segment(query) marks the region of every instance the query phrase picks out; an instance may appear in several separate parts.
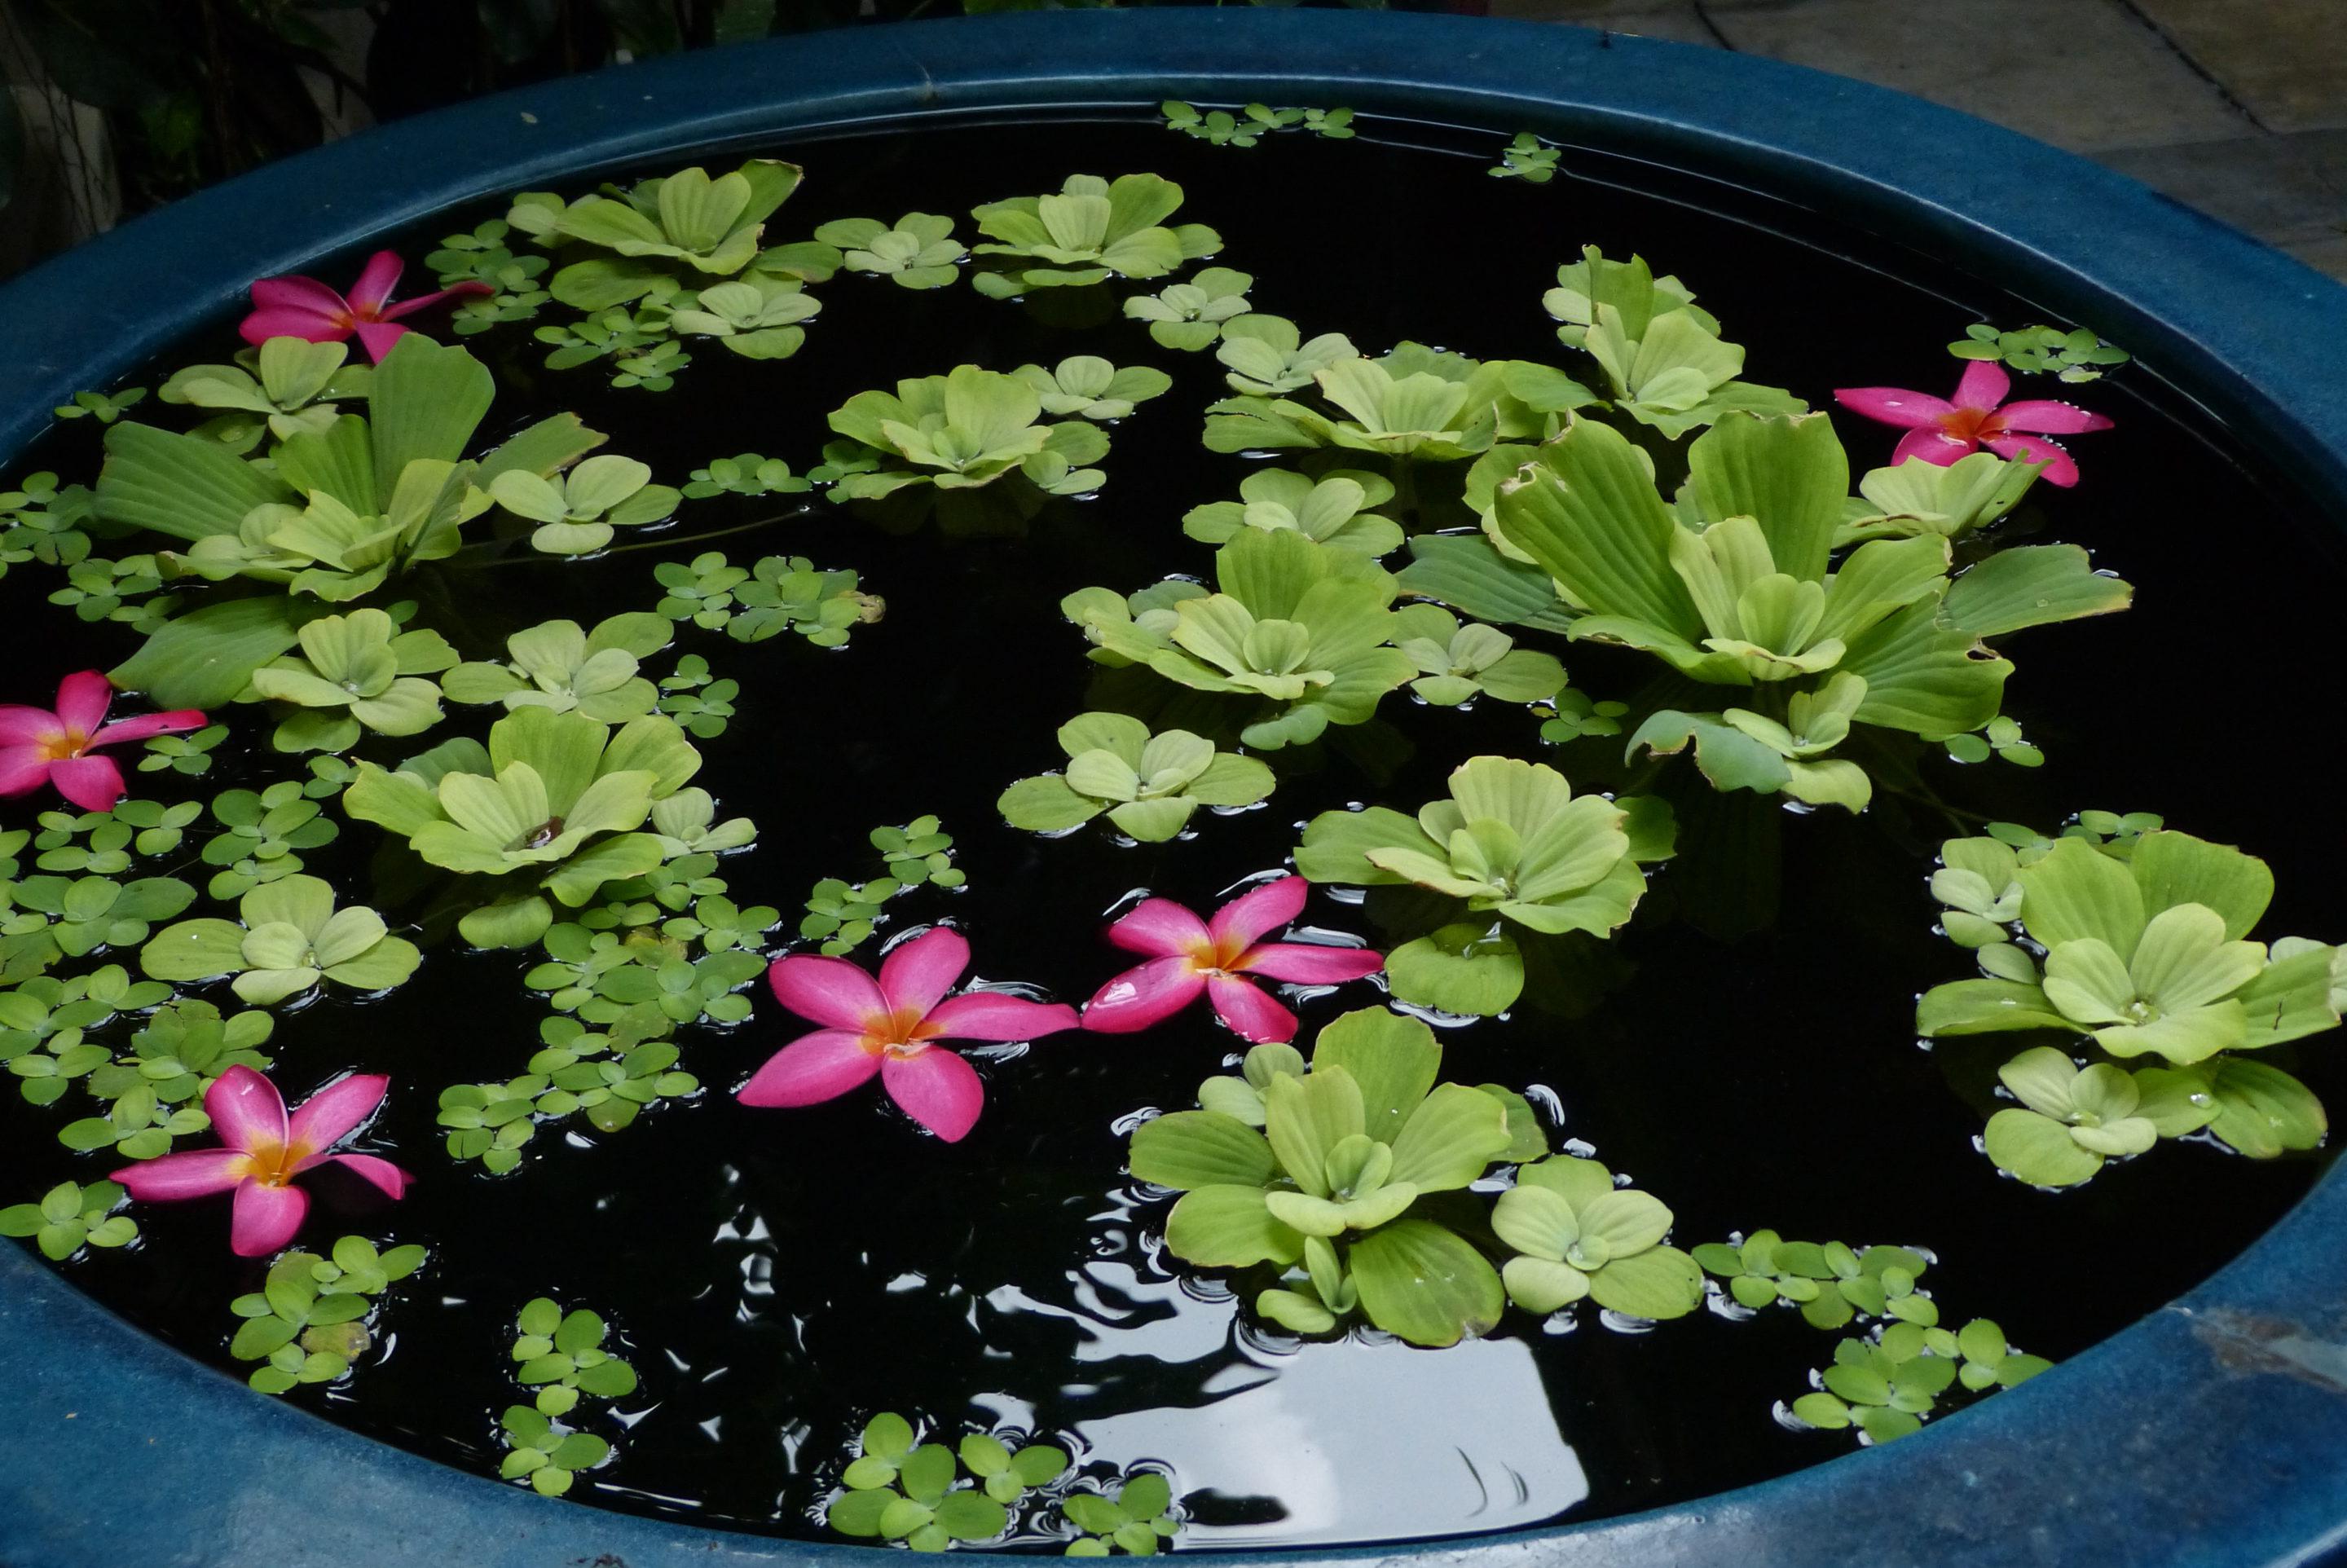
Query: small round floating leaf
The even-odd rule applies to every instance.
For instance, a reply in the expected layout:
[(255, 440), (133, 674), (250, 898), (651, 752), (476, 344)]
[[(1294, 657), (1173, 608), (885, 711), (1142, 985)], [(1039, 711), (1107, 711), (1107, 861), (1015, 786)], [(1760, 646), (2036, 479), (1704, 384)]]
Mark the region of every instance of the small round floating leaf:
[(999, 1535), (1009, 1525), (1009, 1514), (1001, 1503), (976, 1491), (965, 1490), (948, 1493), (936, 1504), (936, 1522), (953, 1540), (981, 1541)]

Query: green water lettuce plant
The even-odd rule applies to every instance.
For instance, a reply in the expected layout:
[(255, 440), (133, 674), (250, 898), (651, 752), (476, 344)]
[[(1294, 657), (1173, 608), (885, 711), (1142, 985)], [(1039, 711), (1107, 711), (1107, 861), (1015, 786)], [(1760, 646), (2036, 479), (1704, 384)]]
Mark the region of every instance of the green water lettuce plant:
[(2179, 1067), (2201, 1062), (2225, 1050), (2260, 1049), (2336, 1027), (2341, 1020), (2332, 998), (2334, 948), (2299, 940), (2280, 958), (2263, 943), (2245, 939), (2272, 897), (2272, 876), (2264, 863), (2236, 849), (2163, 828), (2139, 835), (2124, 862), (2076, 837), (2064, 837), (2028, 866), (1995, 839), (1957, 840), (1942, 846), (1947, 876), (1934, 882), (1978, 906), (1983, 892), (1998, 900), (1993, 909), (2016, 907), (2020, 929), (2045, 952), (2042, 971), (2033, 980), (1994, 978), (1935, 986), (1918, 1005), (1918, 1030), (1928, 1037), (2043, 1027), (2090, 1037), (2104, 1052), (2122, 1060), (2152, 1054)]
[(1373, 716), (1378, 699), (1417, 672), (1409, 656), (1388, 645), (1396, 629), (1389, 609), (1398, 590), (1393, 578), (1359, 553), (1317, 545), (1296, 530), (1244, 530), (1216, 552), (1217, 593), (1182, 598), (1171, 606), (1174, 618), (1161, 638), (1134, 620), (1119, 620), (1105, 607), (1108, 590), (1090, 589), (1075, 613), (1102, 648), (1194, 690), (1257, 698), (1266, 712), (1241, 731), (1245, 744), (1266, 751), (1317, 740), (1329, 724), (1358, 724)]
[(1326, 812), (1308, 822), (1295, 856), (1297, 867), (1310, 881), (1369, 886), (1414, 885), (1463, 899), (1472, 911), (1490, 911), (1529, 930), (1553, 935), (1577, 929), (1602, 938), (1628, 921), (1646, 886), (1644, 864), (1668, 857), (1675, 831), (1666, 804), (1643, 796), (1615, 801), (1596, 794), (1575, 795), (1564, 776), (1548, 765), (1483, 755), (1471, 759), (1450, 774), (1448, 797), (1425, 805), (1414, 818), (1387, 807)]
[(911, 211), (889, 225), (874, 219), (838, 220), (816, 227), (815, 239), (842, 251), (842, 265), (847, 271), (889, 277), (897, 286), (924, 291), (950, 285), (957, 276), (957, 264), (968, 255), (968, 250), (953, 238), (954, 220), (945, 216)]
[(559, 712), (576, 711), (601, 723), (620, 723), (651, 712), (658, 699), (654, 686), (638, 673), (641, 661), (666, 647), (673, 636), (673, 623), (662, 615), (639, 611), (610, 617), (588, 631), (570, 620), (549, 620), (512, 634), (507, 640), (508, 662), (458, 663), (442, 678), (441, 688), (449, 701), (469, 704), (500, 703), (508, 710), (538, 705)]
[(161, 402), (220, 411), (197, 432), (239, 453), (249, 452), (268, 435), (282, 440), (301, 433), (324, 434), (341, 414), (337, 404), (365, 397), (372, 374), (368, 365), (349, 365), (346, 343), (313, 343), (295, 336), (276, 336), (240, 352), (233, 364), (189, 365), (174, 373), (158, 391)]
[(1388, 554), (1404, 542), (1400, 526), (1371, 510), (1393, 499), (1395, 487), (1384, 477), (1360, 470), (1338, 469), (1315, 477), (1285, 469), (1265, 468), (1253, 471), (1240, 482), (1241, 500), (1208, 503), (1193, 508), (1183, 516), (1184, 533), (1194, 539), (1218, 545), (1227, 543), (1245, 528), (1297, 532), (1315, 542), (1375, 558)]
[(1486, 694), (1500, 702), (1532, 703), (1550, 699), (1565, 687), (1566, 672), (1561, 662), (1546, 652), (1515, 647), (1515, 639), (1493, 627), (1472, 622), (1464, 625), (1437, 604), (1412, 604), (1395, 612), (1397, 647), (1413, 661), (1421, 674), (1409, 683), (1413, 693), (1432, 705), (1455, 707)]
[(851, 445), (844, 456), (853, 465), (859, 455), (870, 466), (842, 473), (835, 488), (846, 499), (870, 499), (887, 496), (907, 486), (930, 484), (942, 490), (967, 489), (991, 484), (1015, 470), (1061, 479), (1070, 469), (1096, 461), (1108, 450), (1108, 436), (1096, 426), (1080, 419), (1048, 425), (1037, 423), (1043, 413), (1042, 395), (1027, 380), (964, 364), (946, 375), (903, 379), (893, 395), (876, 391), (859, 394), (828, 416), (829, 425)]
[(184, 548), (158, 553), (168, 572), (221, 585), (154, 631), (138, 652), (111, 672), (118, 685), (205, 708), (239, 697), (254, 670), (293, 647), (302, 622), (319, 614), (318, 602), (346, 604), (422, 566), (447, 559), (463, 546), (462, 527), (491, 505), (487, 488), (505, 471), (554, 475), (603, 440), (567, 414), (538, 421), (478, 459), (465, 456), (495, 392), (490, 371), (460, 348), (442, 347), (411, 332), (373, 370), (365, 414), (342, 414), (321, 430), (301, 429), (250, 461), (210, 438), (122, 421), (107, 433), (107, 458), (94, 495), (95, 513), (115, 530), (148, 529), (183, 542)]
[[(941, 1553), (956, 1541), (989, 1541), (1002, 1534), (1011, 1522), (1008, 1504), (1016, 1502), (1031, 1488), (1049, 1485), (1068, 1471), (1067, 1451), (1051, 1445), (1031, 1444), (1014, 1451), (990, 1434), (967, 1433), (956, 1450), (938, 1441), (918, 1442), (914, 1425), (895, 1412), (882, 1411), (867, 1422), (860, 1436), (857, 1454), (841, 1476), (844, 1490), (831, 1500), (824, 1516), (828, 1526), (848, 1536), (900, 1541), (915, 1552)], [(957, 1474), (957, 1458), (969, 1479)]]
[(635, 267), (603, 260), (576, 262), (557, 272), (549, 287), (556, 299), (589, 309), (618, 302), (610, 295), (616, 280), (633, 281), (654, 271), (642, 263), (674, 263), (695, 273), (721, 277), (741, 272), (757, 258), (764, 222), (796, 190), (802, 172), (797, 166), (772, 159), (753, 159), (714, 179), (698, 166), (638, 182), (620, 196), (591, 195), (572, 203), (530, 192), (518, 198), (506, 220), (515, 229), (543, 239), (574, 241), (640, 264)]
[(1859, 496), (1847, 500), (1834, 542), (1839, 547), (1871, 538), (1934, 533), (1953, 539), (1963, 538), (2008, 516), (2027, 494), (2045, 467), (2043, 464), (2008, 459), (1992, 452), (1977, 451), (1942, 466), (1922, 457), (1910, 457), (1893, 466), (1869, 470), (1859, 481)]
[(208, 917), (179, 922), (159, 932), (140, 951), (140, 967), (152, 979), (174, 983), (232, 976), (231, 987), (244, 1001), (265, 1007), (306, 993), (326, 979), (361, 993), (384, 990), (405, 981), (420, 962), (419, 949), (404, 938), (391, 936), (380, 916), (366, 907), (336, 907), (335, 891), (327, 881), (305, 875), (292, 875), (253, 888), (239, 901), (237, 921)]
[(1491, 1214), (1492, 1230), (1514, 1253), (1501, 1271), (1510, 1299), (1524, 1310), (1552, 1313), (1588, 1296), (1602, 1307), (1635, 1317), (1662, 1320), (1691, 1313), (1702, 1299), (1702, 1273), (1692, 1255), (1662, 1244), (1674, 1221), (1670, 1209), (1646, 1193), (1617, 1187), (1608, 1168), (1591, 1159), (1559, 1154), (1520, 1168), (1513, 1186), (1501, 1195)]
[(1124, 302), (1123, 313), (1127, 318), (1148, 323), (1152, 340), (1163, 347), (1194, 352), (1214, 345), (1226, 322), (1250, 312), (1246, 295), (1254, 282), (1253, 275), (1225, 267), (1202, 269), (1190, 281), (1168, 285), (1154, 295), (1133, 295)]
[(1694, 294), (1674, 276), (1655, 278), (1641, 257), (1613, 262), (1593, 245), (1583, 249), (1582, 260), (1560, 267), (1557, 285), (1543, 296), (1543, 306), (1559, 323), (1559, 340), (1589, 354), (1598, 364), (1610, 405), (1675, 440), (1733, 410), (1786, 414), (1800, 413), (1805, 405), (1788, 393), (1739, 380), (1745, 350), (1722, 339), (1717, 320), (1694, 303)]
[(1044, 414), (1056, 417), (1072, 417), (1093, 421), (1116, 420), (1133, 414), (1136, 405), (1169, 391), (1173, 381), (1165, 373), (1150, 366), (1118, 367), (1096, 355), (1075, 355), (1063, 359), (1050, 370), (1035, 364), (1022, 366), (1012, 374), (1036, 389)]
[(1235, 392), (1267, 398), (1311, 386), (1317, 373), (1340, 362), (1358, 357), (1358, 351), (1343, 333), (1324, 333), (1305, 341), (1293, 320), (1270, 314), (1246, 314), (1223, 321), (1215, 356), (1227, 369), (1226, 382)]
[(1166, 1220), (1166, 1250), (1198, 1266), (1235, 1268), (1268, 1264), (1301, 1276), (1257, 1294), (1257, 1310), (1300, 1332), (1325, 1332), (1356, 1309), (1375, 1325), (1417, 1345), (1445, 1346), (1489, 1330), (1504, 1307), (1501, 1277), (1487, 1258), (1450, 1223), (1440, 1195), (1465, 1189), (1515, 1144), (1506, 1102), (1477, 1088), (1437, 1082), (1442, 1050), (1425, 1023), (1378, 1009), (1347, 1014), (1320, 1031), (1308, 1070), (1266, 1073), (1262, 1132), (1224, 1111), (1180, 1112), (1150, 1119), (1133, 1134), (1129, 1163), (1135, 1178), (1184, 1193)]
[(343, 798), (346, 813), (405, 837), (423, 860), (453, 872), (486, 878), (485, 901), (459, 922), (466, 939), (484, 947), (519, 947), (538, 940), (552, 921), (551, 899), (571, 907), (584, 906), (608, 882), (642, 875), (661, 864), (665, 853), (659, 835), (641, 830), (655, 801), (677, 792), (700, 767), (701, 757), (673, 721), (657, 714), (633, 720), (616, 732), (580, 714), (530, 705), (509, 713), (491, 727), (487, 748), (469, 740), (451, 741), (390, 771), (365, 762)]
[(1253, 758), (1216, 750), (1213, 743), (1186, 730), (1172, 729), (1153, 735), (1142, 721), (1113, 712), (1087, 712), (1061, 726), (1056, 738), (1070, 760), (1064, 772), (1020, 780), (1002, 794), (997, 805), (1010, 825), (1040, 832), (1067, 831), (1104, 813), (1118, 829), (1141, 843), (1164, 842), (1178, 836), (1201, 805), (1232, 808), (1254, 804), (1270, 795), (1276, 783), (1270, 768)]
[[(2239, 1056), (2337, 1027), (2347, 992), (2341, 948), (2301, 938), (2248, 940), (2272, 896), (2272, 874), (2260, 859), (2174, 830), (2096, 813), (2111, 835), (2075, 830), (2047, 841), (2023, 832), (1947, 841), (1932, 884), (1949, 936), (1975, 953), (1984, 978), (1936, 985), (1918, 1002), (1917, 1030), (1927, 1038), (2038, 1029), (2083, 1037), (2110, 1061), (2079, 1064), (2062, 1050), (2037, 1047), (2009, 1061), (1999, 1076), (2019, 1103), (1993, 1115), (1985, 1147), (1999, 1166), (2037, 1185), (2070, 1185), (2092, 1178), (2106, 1162), (2203, 1128), (2255, 1158), (2316, 1145), (2328, 1126), (2319, 1100), (2285, 1071)], [(2129, 1071), (2115, 1063), (2152, 1058)], [(2017, 944), (2024, 935), (2044, 958)]]
[(364, 607), (343, 615), (323, 616), (305, 622), (295, 634), (301, 653), (280, 656), (252, 671), (250, 688), (258, 697), (287, 704), (294, 710), (276, 728), (271, 742), (279, 752), (343, 751), (367, 732), (397, 737), (420, 733), (440, 721), (440, 687), (427, 676), (456, 665), (456, 652), (437, 631), (423, 629), (402, 631), (391, 613)]
[[(1690, 479), (1675, 509), (1655, 492), (1648, 456), (1608, 425), (1577, 417), (1495, 497), (1497, 530), (1550, 575), (1573, 617), (1568, 636), (1640, 649), (1696, 682), (1753, 690), (1744, 718), (1672, 712), (1651, 718), (1646, 740), (1676, 750), (1694, 739), (1706, 771), (1724, 787), (1784, 788), (1795, 776), (1788, 763), (1809, 764), (1799, 776), (1848, 804), (1856, 785), (1816, 774), (1817, 756), (1858, 723), (1903, 730), (1934, 740), (1980, 728), (1996, 716), (2010, 663), (1987, 651), (1983, 637), (2124, 607), (2127, 585), (2094, 574), (2082, 550), (2057, 545), (2002, 552), (1952, 579), (1947, 539), (1935, 533), (1862, 543), (1835, 567), (1831, 556), (1848, 486), (1847, 459), (1824, 416), (1727, 414), (1687, 448)], [(1805, 691), (1812, 699), (1795, 723), (1790, 700)]]
[(506, 512), (536, 525), (530, 535), (531, 548), (546, 554), (585, 555), (610, 545), (616, 528), (658, 523), (671, 516), (682, 497), (675, 487), (651, 484), (650, 466), (626, 456), (605, 455), (585, 458), (566, 474), (548, 477), (525, 470), (507, 470), (490, 481), (489, 493)]
[(799, 279), (755, 275), (749, 278), (709, 284), (689, 297), (681, 295), (668, 313), (668, 325), (674, 333), (718, 338), (729, 352), (752, 360), (779, 360), (794, 354), (805, 341), (805, 329), (798, 324), (818, 313), (820, 302), (805, 292)]
[(2106, 1160), (2145, 1153), (2162, 1137), (2176, 1138), (2198, 1131), (2214, 1120), (2219, 1108), (2203, 1078), (2188, 1070), (2149, 1067), (2129, 1071), (2109, 1062), (2094, 1062), (2082, 1069), (2066, 1054), (2049, 1046), (2024, 1051), (1998, 1070), (1999, 1080), (2021, 1104), (1992, 1114), (1983, 1134), (1983, 1148), (1996, 1166), (2034, 1185), (2055, 1187), (2078, 1184), (2097, 1174)]
[(1110, 181), (1091, 175), (1070, 175), (1060, 192), (990, 202), (972, 210), (979, 231), (992, 241), (975, 247), (978, 255), (1001, 258), (1000, 269), (974, 273), (973, 286), (989, 297), (1010, 298), (1038, 288), (1087, 285), (1115, 277), (1138, 280), (1159, 278), (1221, 248), (1220, 235), (1204, 225), (1163, 226), (1184, 200), (1182, 187), (1152, 174), (1129, 174)]

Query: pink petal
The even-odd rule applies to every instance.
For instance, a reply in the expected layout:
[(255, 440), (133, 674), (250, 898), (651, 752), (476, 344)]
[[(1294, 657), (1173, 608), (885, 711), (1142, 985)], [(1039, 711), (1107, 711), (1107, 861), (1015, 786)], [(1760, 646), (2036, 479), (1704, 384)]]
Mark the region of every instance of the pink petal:
[(797, 954), (775, 960), (766, 976), (776, 999), (791, 1012), (828, 1028), (861, 1034), (873, 1021), (885, 1019), (887, 1009), (880, 989), (866, 971), (843, 958)]
[(1214, 1009), (1224, 1022), (1243, 1038), (1254, 1043), (1284, 1042), (1292, 1039), (1298, 1029), (1296, 1016), (1263, 990), (1248, 981), (1225, 974), (1208, 978), (1207, 989)]
[(1900, 440), (1892, 454), (1893, 466), (1917, 456), (1937, 466), (1949, 466), (1976, 449), (1976, 443), (1950, 436), (1935, 428), (1914, 429)]
[(1976, 360), (1968, 363), (1952, 400), (1958, 408), (1993, 410), (2000, 405), (2010, 390), (2010, 377), (1996, 361)]
[(1919, 428), (1952, 411), (1952, 405), (1943, 399), (1919, 392), (1884, 387), (1837, 388), (1834, 394), (1837, 402), (1854, 412), (1886, 424), (1912, 428)]
[(296, 1185), (272, 1185), (250, 1178), (237, 1187), (231, 1214), (231, 1251), (241, 1257), (260, 1257), (274, 1253), (290, 1243), (300, 1228), (309, 1205), (308, 1194)]
[(314, 1163), (322, 1154), (353, 1132), (382, 1103), (391, 1081), (381, 1074), (352, 1074), (319, 1091), (292, 1112), (289, 1121), (290, 1141), (308, 1150), (302, 1164)]
[(49, 778), (67, 801), (89, 812), (108, 812), (122, 799), (126, 788), (118, 767), (112, 759), (92, 754), (55, 761), (49, 767)]
[(101, 671), (91, 670), (69, 674), (60, 682), (56, 698), (56, 716), (65, 727), (88, 735), (103, 724), (116, 692), (110, 682)]
[(245, 1177), (248, 1159), (241, 1151), (227, 1148), (167, 1154), (111, 1172), (109, 1179), (120, 1184), (135, 1198), (146, 1201), (176, 1201), (211, 1195), (235, 1188)]
[(346, 297), (350, 304), (360, 313), (378, 313), (394, 291), (404, 271), (404, 261), (395, 251), (383, 250), (371, 256)]
[(933, 1031), (932, 1038), (999, 1041), (1027, 1041), (1080, 1026), (1077, 1011), (1067, 1004), (1038, 1002), (1005, 994), (982, 990), (966, 993), (944, 1001), (928, 1012), (924, 1031)]
[(442, 290), (392, 305), (379, 312), (380, 318), (386, 321), (395, 320), (454, 298), (490, 295), (496, 292), (487, 285), (477, 282), (467, 281)]
[(292, 275), (257, 281), (250, 287), (251, 297), (258, 313), (276, 310), (302, 312), (330, 319), (349, 314), (350, 302), (340, 293), (318, 281), (304, 276)]
[(48, 742), (63, 737), (66, 728), (56, 713), (49, 710), (21, 704), (0, 704), (0, 746)]
[(2023, 400), (2002, 406), (1996, 418), (2006, 429), (2057, 435), (2073, 435), (2114, 427), (2112, 419), (2057, 400)]
[(403, 1197), (413, 1178), (401, 1168), (380, 1157), (364, 1154), (342, 1154), (330, 1157), (330, 1162), (348, 1169), (395, 1200)]
[(2076, 465), (2065, 449), (2051, 440), (2037, 436), (2010, 436), (1989, 440), (1985, 446), (1999, 455), (2016, 461), (2042, 462), (2048, 465), (2040, 477), (2045, 483), (2063, 487), (2074, 487), (2080, 477)]
[(1195, 1000), (1205, 989), (1205, 979), (1187, 957), (1176, 956), (1156, 958), (1115, 976), (1097, 992), (1084, 1009), (1081, 1025), (1090, 1031), (1120, 1033), (1135, 1032), (1159, 1023)]
[(395, 323), (375, 322), (361, 322), (355, 327), (354, 332), (374, 362), (380, 363), (402, 336), (411, 330)]
[(983, 1108), (984, 1086), (975, 1069), (957, 1052), (935, 1046), (908, 1056), (890, 1054), (880, 1070), (884, 1086), (897, 1103), (922, 1125), (948, 1143), (958, 1142), (970, 1131)]
[(827, 1030), (803, 1036), (770, 1058), (735, 1094), (743, 1104), (761, 1107), (798, 1107), (833, 1099), (858, 1087), (880, 1070), (881, 1053), (868, 1047), (860, 1030)]
[(30, 792), (47, 781), (54, 764), (45, 745), (38, 743), (0, 745), (0, 796), (15, 796)]
[(1107, 938), (1115, 947), (1156, 957), (1176, 956), (1212, 945), (1208, 927), (1192, 910), (1167, 898), (1150, 897), (1108, 927)]
[(136, 716), (105, 725), (95, 733), (90, 743), (96, 747), (141, 741), (161, 733), (191, 730), (202, 727), (207, 721), (203, 712), (190, 709)]
[(241, 1063), (231, 1067), (205, 1091), (205, 1110), (223, 1143), (235, 1150), (249, 1151), (259, 1145), (282, 1146), (290, 1140), (287, 1112), (278, 1090), (267, 1078)]
[(302, 309), (265, 309), (250, 313), (240, 324), (239, 333), (247, 343), (258, 346), (277, 336), (292, 337), (313, 343), (346, 341), (354, 329), (346, 315), (327, 314)]
[(877, 986), (888, 1009), (897, 1016), (917, 1019), (929, 1013), (952, 988), (969, 966), (970, 956), (968, 941), (952, 928), (939, 926), (891, 948), (882, 962)]
[(1259, 945), (1248, 950), (1234, 968), (1277, 980), (1311, 984), (1335, 984), (1364, 978), (1382, 969), (1381, 955), (1371, 949), (1292, 943)]
[(1220, 907), (1209, 922), (1209, 932), (1218, 950), (1227, 954), (1243, 948), (1264, 935), (1291, 923), (1302, 911), (1309, 888), (1305, 878), (1290, 874), (1263, 884)]

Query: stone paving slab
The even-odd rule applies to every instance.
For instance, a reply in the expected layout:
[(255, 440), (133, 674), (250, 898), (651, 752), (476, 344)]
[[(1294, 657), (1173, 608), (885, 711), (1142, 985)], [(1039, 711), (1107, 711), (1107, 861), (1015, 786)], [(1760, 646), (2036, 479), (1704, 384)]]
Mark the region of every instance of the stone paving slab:
[(2268, 130), (2286, 132), (2347, 128), (2347, 0), (2128, 0), (2132, 5), (2201, 69), (2214, 78)]
[(2231, 140), (2255, 129), (2214, 85), (2115, 0), (1705, 0), (1702, 9), (1731, 46), (1905, 90), (2077, 151)]
[(2347, 195), (2321, 165), (2311, 149), (2294, 145), (2296, 138), (2259, 134), (2226, 141), (2114, 150), (2100, 155), (2100, 162), (2253, 234), (2280, 236), (2347, 222)]
[(1696, 0), (1490, 0), (1490, 15), (1517, 20), (1573, 23), (1595, 28), (1711, 47), (1723, 47), (1721, 37), (1705, 19)]

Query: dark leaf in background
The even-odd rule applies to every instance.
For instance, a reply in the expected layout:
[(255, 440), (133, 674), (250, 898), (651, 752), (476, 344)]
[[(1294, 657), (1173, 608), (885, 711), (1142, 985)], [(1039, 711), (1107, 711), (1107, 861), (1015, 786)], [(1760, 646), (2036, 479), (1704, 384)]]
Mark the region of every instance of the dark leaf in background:
[(478, 21), (499, 61), (509, 66), (523, 64), (543, 52), (556, 39), (561, 0), (477, 0)]
[(147, 0), (10, 0), (10, 15), (31, 44), (44, 68), (65, 93), (84, 103), (106, 109), (137, 110), (179, 77), (178, 30)]

